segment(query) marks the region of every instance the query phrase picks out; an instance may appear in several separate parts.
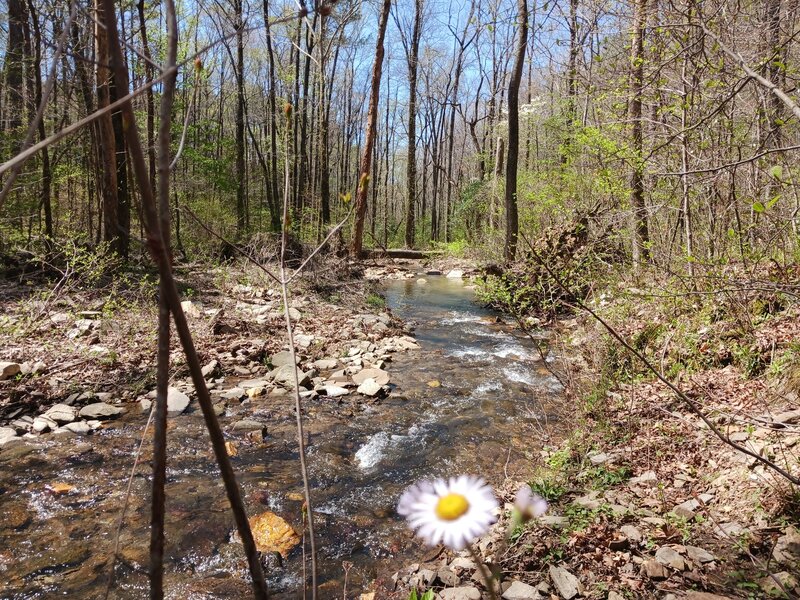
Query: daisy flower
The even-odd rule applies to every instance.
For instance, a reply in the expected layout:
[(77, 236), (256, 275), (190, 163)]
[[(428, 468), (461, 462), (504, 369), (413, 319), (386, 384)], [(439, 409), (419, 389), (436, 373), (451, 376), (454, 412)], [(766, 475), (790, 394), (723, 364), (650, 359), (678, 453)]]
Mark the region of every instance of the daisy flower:
[(488, 531), (497, 518), (498, 503), (491, 488), (482, 477), (463, 475), (445, 480), (421, 481), (406, 489), (400, 499), (397, 510), (400, 515), (406, 517), (409, 527), (428, 544), (432, 546), (442, 543), (453, 550), (462, 550), (471, 542)]
[(525, 522), (542, 515), (547, 511), (548, 505), (544, 499), (532, 492), (530, 486), (526, 484), (519, 488), (516, 495), (514, 505), (520, 516), (521, 521)]

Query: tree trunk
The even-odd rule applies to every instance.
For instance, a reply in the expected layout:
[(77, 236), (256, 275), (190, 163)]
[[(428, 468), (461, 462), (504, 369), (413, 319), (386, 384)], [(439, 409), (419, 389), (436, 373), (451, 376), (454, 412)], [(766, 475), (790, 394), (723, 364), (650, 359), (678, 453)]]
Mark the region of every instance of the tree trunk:
[(517, 176), (519, 145), (519, 92), (527, 43), (528, 13), (527, 0), (519, 0), (518, 11), (519, 35), (515, 62), (508, 88), (508, 147), (506, 165), (505, 205), (506, 213), (506, 230), (504, 254), (506, 262), (511, 262), (515, 259), (517, 246), (518, 232), (517, 185)]
[[(271, 175), (268, 183), (273, 202), (276, 208), (280, 206), (278, 184), (279, 175), (277, 161), (278, 153), (277, 146), (278, 132), (277, 128), (276, 83), (275, 62), (269, 20), (269, 0), (264, 0), (263, 5), (267, 48), (269, 60), (269, 91), (268, 96), (270, 116), (270, 165)], [(280, 231), (281, 221), (279, 209), (271, 212), (270, 220), (272, 231)]]
[(375, 136), (377, 125), (377, 118), (384, 53), (384, 42), (391, 5), (391, 0), (383, 0), (380, 16), (371, 83), (371, 93), (367, 116), (367, 125), (363, 153), (360, 168), (360, 177), (356, 196), (355, 209), (355, 221), (353, 237), (351, 243), (351, 254), (357, 258), (361, 256), (363, 245), (363, 238), (365, 219), (367, 211), (367, 197)]
[(245, 196), (246, 175), (245, 170), (245, 138), (244, 115), (245, 110), (244, 85), (244, 61), (242, 0), (234, 0), (234, 11), (237, 51), (236, 77), (237, 93), (236, 120), (236, 153), (235, 166), (237, 179), (236, 200), (237, 236), (241, 239), (247, 227)]
[(415, 0), (415, 12), (412, 39), (407, 53), (409, 90), (408, 119), (407, 189), (405, 213), (405, 245), (411, 249), (415, 246), (415, 226), (416, 179), (417, 175), (416, 154), (417, 84), (419, 46), (420, 45), (422, 13), (424, 5), (424, 0)]
[(648, 221), (645, 200), (643, 153), (642, 97), (643, 91), (644, 43), (644, 31), (647, 20), (647, 0), (637, 0), (635, 10), (634, 27), (631, 54), (630, 93), (631, 98), (630, 103), (629, 116), (631, 123), (631, 147), (634, 154), (631, 177), (631, 206), (633, 213), (633, 260), (636, 267), (650, 258)]

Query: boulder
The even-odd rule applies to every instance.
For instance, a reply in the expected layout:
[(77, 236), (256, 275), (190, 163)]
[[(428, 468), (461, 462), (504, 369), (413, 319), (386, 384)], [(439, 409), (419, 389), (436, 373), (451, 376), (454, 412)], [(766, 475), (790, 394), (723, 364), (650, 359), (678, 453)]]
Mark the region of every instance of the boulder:
[(357, 388), (357, 392), (363, 395), (370, 396), (370, 397), (378, 395), (382, 390), (382, 386), (373, 379), (367, 379)]
[(257, 550), (263, 554), (279, 552), (285, 559), (290, 551), (302, 541), (296, 531), (286, 521), (274, 513), (267, 511), (250, 518), (250, 523)]
[(59, 426), (56, 422), (44, 416), (36, 416), (33, 421), (33, 431), (37, 433), (42, 433), (49, 430), (54, 430)]
[(111, 419), (120, 416), (126, 412), (124, 408), (101, 402), (90, 404), (82, 408), (79, 413), (79, 416), (85, 419), (93, 419), (102, 420)]
[(90, 425), (84, 421), (75, 421), (77, 422), (72, 422), (65, 425), (65, 429), (73, 433), (80, 435), (87, 435), (91, 433), (92, 429)]
[(325, 395), (329, 397), (334, 398), (346, 395), (350, 392), (348, 389), (334, 385), (326, 385), (323, 389)]
[(12, 439), (16, 438), (17, 434), (16, 429), (9, 427), (0, 427), (0, 446), (4, 445)]
[(0, 380), (6, 380), (11, 378), (15, 376), (21, 372), (21, 368), (18, 363), (10, 362), (0, 362)]
[[(287, 351), (281, 351), (271, 356), (270, 362), (274, 368), (276, 368), (292, 364), (291, 352)], [(295, 353), (294, 364), (299, 364), (299, 356)]]
[(335, 359), (321, 359), (314, 362), (313, 366), (320, 371), (329, 371), (337, 368), (339, 362)]
[(44, 416), (54, 421), (60, 425), (62, 425), (73, 422), (77, 416), (77, 410), (74, 408), (65, 404), (56, 404), (46, 411), (43, 416)]
[(360, 385), (368, 379), (372, 379), (381, 386), (386, 385), (390, 382), (390, 377), (389, 373), (381, 369), (371, 368), (366, 368), (353, 375), (352, 378), (355, 384)]
[(184, 412), (190, 403), (190, 399), (187, 395), (175, 388), (172, 387), (168, 388), (167, 403), (167, 410), (168, 414), (179, 414)]
[(276, 384), (282, 385), (289, 388), (294, 388), (295, 382), (294, 373), (296, 372), (298, 381), (300, 386), (305, 387), (310, 384), (311, 379), (309, 375), (300, 369), (289, 364), (287, 364), (270, 372), (270, 376)]
[(541, 598), (541, 596), (537, 588), (519, 581), (513, 581), (506, 591), (500, 596), (505, 600), (537, 600)]
[(439, 592), (439, 597), (443, 600), (481, 600), (481, 594), (479, 590), (473, 587), (463, 586), (459, 587), (445, 589)]
[(551, 579), (557, 591), (564, 600), (570, 600), (582, 592), (583, 587), (577, 577), (564, 568), (554, 566), (550, 566), (549, 573)]

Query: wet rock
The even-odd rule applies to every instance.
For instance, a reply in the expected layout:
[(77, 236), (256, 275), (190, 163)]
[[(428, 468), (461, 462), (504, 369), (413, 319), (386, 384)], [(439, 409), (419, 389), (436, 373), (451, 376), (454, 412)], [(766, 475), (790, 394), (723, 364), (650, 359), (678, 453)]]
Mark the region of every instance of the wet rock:
[(620, 532), (633, 543), (637, 544), (641, 542), (643, 538), (642, 532), (636, 527), (632, 525), (624, 525), (620, 528)]
[(112, 405), (102, 402), (90, 404), (80, 409), (79, 416), (85, 419), (94, 419), (101, 420), (112, 419), (126, 413), (125, 409), (117, 406)]
[(687, 546), (685, 547), (688, 558), (697, 565), (712, 562), (716, 560), (716, 558), (713, 554), (702, 548), (694, 546)]
[(368, 378), (357, 388), (357, 392), (363, 395), (370, 396), (370, 397), (378, 395), (383, 389), (381, 385), (377, 383), (374, 379)]
[(458, 279), (463, 278), (464, 274), (465, 273), (461, 270), (457, 269), (453, 269), (447, 273), (446, 277), (452, 279)]
[(90, 425), (84, 421), (76, 421), (65, 425), (65, 429), (73, 433), (80, 435), (87, 435), (91, 433), (92, 429)]
[(26, 506), (20, 503), (12, 503), (12, 504), (4, 506), (3, 513), (3, 517), (0, 521), (0, 529), (21, 529), (30, 523), (31, 519), (31, 515)]
[(167, 410), (168, 414), (179, 414), (184, 412), (190, 403), (190, 398), (186, 394), (175, 388), (172, 387), (168, 388), (167, 403)]
[(251, 399), (261, 396), (265, 394), (265, 387), (254, 387), (253, 388), (249, 388), (246, 392), (247, 397)]
[(427, 280), (424, 278), (420, 278), (416, 280), (416, 283), (420, 285), (423, 285), (427, 284)]
[(459, 587), (445, 589), (439, 592), (439, 597), (443, 600), (481, 600), (481, 594), (479, 590), (473, 587), (463, 586)]
[(15, 376), (21, 372), (21, 368), (18, 363), (10, 362), (0, 362), (0, 380), (6, 380), (11, 378)]
[(386, 385), (390, 382), (390, 377), (389, 373), (380, 369), (369, 368), (364, 369), (352, 376), (353, 381), (358, 385), (362, 384), (368, 379), (372, 379), (381, 386)]
[(457, 587), (461, 583), (460, 579), (452, 569), (448, 567), (443, 567), (438, 570), (437, 575), (437, 579), (444, 585), (448, 587)]
[[(288, 351), (281, 351), (271, 356), (270, 362), (274, 368), (282, 367), (287, 365), (291, 365), (293, 361), (292, 360), (291, 353)], [(299, 363), (299, 356), (295, 355), (294, 363), (295, 365)]]
[(329, 397), (334, 398), (342, 396), (349, 394), (349, 390), (345, 388), (334, 385), (326, 385), (323, 389), (325, 395)]
[(690, 499), (674, 507), (672, 511), (676, 516), (685, 518), (688, 521), (694, 518), (697, 510), (701, 505), (699, 501), (695, 499)]
[(799, 585), (796, 576), (786, 571), (782, 571), (771, 575), (759, 580), (759, 585), (764, 592), (770, 597), (786, 597), (781, 586), (791, 593), (797, 591)]
[(683, 571), (685, 567), (685, 562), (682, 556), (674, 549), (668, 546), (662, 546), (656, 551), (655, 558), (657, 562), (678, 571)]
[(32, 429), (36, 433), (41, 433), (45, 432), (49, 430), (55, 430), (59, 425), (53, 420), (43, 416), (38, 416), (34, 418)]
[(300, 543), (300, 537), (292, 527), (283, 519), (272, 512), (266, 511), (249, 519), (257, 549), (263, 553), (278, 552), (285, 558), (292, 549)]
[(570, 600), (582, 592), (583, 587), (577, 577), (562, 567), (550, 566), (549, 571), (550, 578), (554, 585), (560, 596), (566, 600)]
[(0, 446), (4, 446), (8, 442), (13, 439), (17, 437), (17, 432), (15, 428), (7, 427), (0, 427)]
[(643, 562), (641, 568), (644, 575), (651, 579), (658, 580), (662, 580), (667, 578), (667, 573), (662, 564), (655, 560), (650, 560)]
[(62, 425), (73, 422), (77, 415), (77, 410), (74, 408), (65, 404), (55, 404), (42, 415), (54, 421), (60, 425)]
[(541, 596), (538, 589), (532, 586), (519, 581), (513, 581), (506, 591), (502, 593), (502, 599), (507, 600), (538, 600)]
[(785, 534), (778, 538), (773, 553), (773, 557), (778, 564), (800, 571), (800, 531), (793, 527), (788, 527)]
[(250, 419), (243, 419), (232, 424), (231, 429), (234, 431), (245, 431), (262, 430), (266, 430), (266, 425), (258, 421)]
[(276, 384), (282, 385), (289, 388), (294, 388), (295, 384), (295, 377), (294, 373), (296, 372), (300, 387), (304, 387), (310, 384), (311, 380), (309, 374), (305, 373), (300, 369), (289, 364), (277, 368), (270, 372), (270, 376)]

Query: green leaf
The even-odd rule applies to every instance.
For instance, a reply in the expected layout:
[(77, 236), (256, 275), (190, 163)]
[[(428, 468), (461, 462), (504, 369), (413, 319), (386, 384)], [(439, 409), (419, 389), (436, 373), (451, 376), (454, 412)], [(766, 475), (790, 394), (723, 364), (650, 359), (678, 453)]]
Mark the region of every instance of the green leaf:
[(765, 208), (768, 209), (772, 208), (779, 200), (781, 196), (777, 195), (768, 201)]
[(422, 600), (434, 600), (435, 596), (433, 590), (428, 590), (423, 595), (421, 599)]
[(782, 166), (780, 165), (775, 165), (770, 169), (770, 173), (773, 178), (780, 180), (782, 180)]
[(763, 203), (757, 201), (757, 202), (753, 203), (752, 207), (755, 212), (758, 213), (762, 213), (765, 211), (765, 207)]

